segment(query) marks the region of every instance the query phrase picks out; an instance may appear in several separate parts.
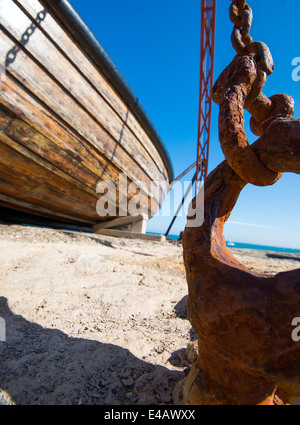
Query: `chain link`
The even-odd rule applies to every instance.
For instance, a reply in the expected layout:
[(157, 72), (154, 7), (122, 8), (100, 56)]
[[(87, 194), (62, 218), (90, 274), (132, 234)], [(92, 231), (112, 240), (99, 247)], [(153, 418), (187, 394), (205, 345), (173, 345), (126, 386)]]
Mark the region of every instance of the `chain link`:
[(244, 109), (248, 110), (252, 116), (250, 122), (251, 129), (256, 136), (261, 136), (272, 122), (279, 118), (291, 118), (294, 112), (294, 103), (292, 98), (283, 94), (273, 96), (268, 99), (262, 92), (267, 80), (267, 77), (273, 73), (274, 67), (272, 56), (268, 47), (265, 43), (254, 41), (250, 35), (253, 17), (251, 8), (247, 5), (246, 0), (236, 0), (231, 3), (229, 10), (229, 15), (234, 26), (231, 37), (232, 44), (237, 53), (235, 58), (219, 77), (213, 86), (213, 99), (219, 106), (219, 136), (222, 149), (226, 159), (230, 166), (245, 182), (260, 186), (272, 185), (281, 177), (280, 173), (275, 173), (262, 163), (248, 142), (244, 127)]
[[(258, 69), (264, 72), (268, 75), (272, 74), (274, 70), (274, 65), (272, 56), (269, 49), (265, 43), (259, 42), (255, 42), (249, 34), (251, 29), (253, 18), (252, 10), (245, 0), (236, 0), (231, 3), (229, 10), (229, 15), (234, 26), (231, 38), (233, 47), (239, 55), (247, 55), (251, 56), (255, 55), (254, 58), (257, 64)], [(262, 81), (261, 77), (259, 81)]]

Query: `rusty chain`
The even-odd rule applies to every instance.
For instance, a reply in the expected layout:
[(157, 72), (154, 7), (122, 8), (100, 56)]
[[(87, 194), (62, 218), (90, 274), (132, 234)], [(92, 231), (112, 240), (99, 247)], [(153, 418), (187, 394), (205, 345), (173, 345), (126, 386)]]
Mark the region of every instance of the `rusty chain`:
[(231, 37), (232, 44), (237, 54), (233, 61), (223, 72), (217, 80), (213, 88), (213, 100), (220, 106), (219, 121), (219, 135), (222, 149), (226, 159), (231, 167), (245, 182), (260, 186), (272, 185), (282, 176), (270, 170), (262, 163), (248, 143), (244, 128), (244, 109), (248, 110), (252, 116), (250, 122), (251, 131), (257, 136), (261, 136), (274, 119), (283, 118), (291, 118), (294, 113), (294, 102), (292, 98), (286, 95), (277, 95), (267, 98), (262, 92), (268, 76), (272, 74), (274, 70), (273, 58), (266, 43), (254, 41), (250, 35), (253, 17), (252, 10), (245, 0), (236, 0), (231, 2), (229, 10), (229, 15), (234, 26)]
[[(231, 37), (231, 41), (234, 49), (239, 56), (246, 55), (253, 56), (257, 67), (257, 76), (252, 86), (252, 88), (245, 102), (245, 108), (253, 115), (250, 121), (250, 126), (253, 133), (258, 136), (261, 136), (267, 124), (274, 118), (286, 115), (288, 109), (289, 116), (292, 116), (290, 102), (285, 98), (280, 98), (280, 94), (268, 99), (261, 93), (267, 81), (267, 77), (273, 73), (275, 68), (271, 53), (268, 47), (265, 43), (258, 41), (254, 42), (250, 34), (253, 18), (253, 13), (251, 7), (247, 4), (246, 0), (236, 0), (231, 3), (229, 10), (229, 17), (234, 26)], [(260, 97), (259, 108), (250, 106)]]
[(239, 55), (255, 55), (254, 59), (257, 65), (258, 75), (256, 80), (253, 85), (252, 90), (246, 101), (246, 106), (247, 106), (254, 102), (262, 91), (263, 88), (267, 80), (267, 76), (271, 75), (274, 70), (274, 65), (271, 53), (267, 45), (262, 42), (255, 42), (252, 38), (249, 33), (251, 29), (253, 18), (252, 10), (245, 0), (236, 0), (231, 3), (229, 10), (229, 15), (234, 27), (232, 33), (231, 39), (233, 47)]

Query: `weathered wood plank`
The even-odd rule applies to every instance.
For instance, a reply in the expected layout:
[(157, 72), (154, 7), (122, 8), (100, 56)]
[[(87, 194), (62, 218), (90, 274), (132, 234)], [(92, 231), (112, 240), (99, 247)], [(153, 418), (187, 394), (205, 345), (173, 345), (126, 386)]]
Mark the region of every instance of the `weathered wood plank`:
[[(126, 125), (105, 101), (91, 87), (72, 65), (53, 45), (37, 27), (30, 36), (28, 41), (22, 49), (17, 52), (13, 61), (6, 68), (11, 72), (29, 89), (52, 109), (61, 116), (81, 134), (86, 137), (95, 132), (99, 123), (128, 153), (148, 174), (152, 180), (157, 181), (161, 180), (161, 174), (146, 150), (140, 143), (133, 133), (129, 131)], [(9, 1), (11, 12), (8, 17), (6, 13), (1, 18), (1, 23), (15, 39), (15, 43), (7, 38), (3, 33), (1, 37), (0, 54), (5, 56), (14, 47), (16, 42), (22, 39), (24, 28), (29, 28), (32, 22), (11, 0), (2, 0), (2, 4)], [(27, 50), (32, 55), (38, 63), (33, 62), (26, 54)], [(58, 81), (63, 87), (58, 86)]]
[(131, 232), (136, 233), (146, 234), (147, 224), (147, 219), (143, 218), (141, 220), (133, 222), (130, 226), (129, 228)]
[(50, 207), (55, 211), (61, 211), (67, 213), (71, 211), (76, 216), (86, 219), (94, 218), (97, 221), (96, 203), (97, 199), (96, 195), (92, 196), (82, 191), (62, 178), (28, 158), (24, 161), (23, 155), (1, 142), (4, 135), (0, 134), (0, 190), (3, 194), (20, 199), (29, 201), (33, 204)]
[[(100, 176), (92, 173), (89, 169), (81, 166), (81, 162), (69, 155), (67, 151), (63, 151), (60, 149), (48, 139), (33, 129), (27, 124), (20, 120), (10, 118), (4, 115), (0, 109), (0, 129), (2, 132), (1, 141), (14, 149), (23, 155), (25, 164), (28, 158), (54, 173), (77, 187), (81, 192), (83, 197), (85, 191), (92, 196), (97, 197), (95, 188)], [(15, 160), (11, 157), (11, 163)], [(117, 193), (117, 200), (120, 198)]]
[[(7, 76), (5, 80), (2, 84), (3, 89), (0, 93), (0, 98), (2, 103), (22, 120), (26, 122), (30, 125), (34, 125), (35, 129), (49, 139), (58, 146), (57, 152), (50, 147), (49, 155), (53, 162), (53, 154), (61, 151), (62, 155), (67, 155), (66, 160), (72, 164), (76, 158), (79, 162), (75, 169), (76, 173), (79, 166), (86, 167), (96, 173), (98, 169), (99, 180), (93, 180), (91, 187), (96, 191), (96, 185), (101, 178), (104, 172), (106, 178), (109, 173), (109, 168), (102, 168), (98, 161), (101, 153), (92, 145), (86, 144), (75, 135), (61, 123), (51, 116), (47, 110), (24, 91), (14, 82)], [(41, 145), (38, 139), (30, 138), (25, 139), (25, 143), (31, 143), (31, 148), (35, 150)], [(136, 179), (146, 180), (144, 175), (138, 176), (142, 171), (138, 169), (133, 169)], [(107, 146), (107, 152), (110, 147), (110, 140), (108, 136), (103, 140), (103, 145)], [(118, 145), (115, 150), (119, 157), (123, 160), (123, 151), (118, 152)], [(120, 170), (133, 179), (132, 172), (125, 170)], [(111, 176), (112, 180), (117, 182), (118, 172)], [(46, 151), (42, 152), (43, 156), (47, 154), (48, 145), (46, 145)], [(109, 163), (116, 164), (117, 160), (111, 161), (108, 159)], [(62, 168), (65, 166), (62, 159)], [(152, 182), (148, 181), (148, 186)], [(99, 131), (97, 136), (99, 137)], [(68, 159), (71, 154), (71, 158)]]
[[(103, 175), (116, 182), (120, 171), (125, 173), (129, 178), (128, 185), (135, 180), (145, 181), (149, 189), (152, 182), (146, 164), (128, 152), (128, 147), (121, 146), (111, 135), (101, 128), (90, 113), (90, 108), (77, 101), (72, 93), (74, 83), (69, 79), (65, 81), (70, 85), (68, 89), (64, 80), (64, 86), (44, 67), (39, 58), (34, 59), (34, 54), (27, 51), (33, 36), (26, 43), (26, 48), (19, 45), (17, 38), (13, 40), (2, 32), (0, 43), (0, 55), (16, 47), (17, 54), (9, 64), (5, 81), (1, 86), (0, 102), (13, 113), (11, 123), (4, 118), (5, 131), (2, 141), (20, 154), (27, 165), (28, 158), (42, 168), (47, 176), (51, 174), (50, 181), (28, 181), (29, 175), (25, 175), (25, 180), (21, 178), (24, 199), (15, 198), (16, 202), (28, 203), (29, 207), (40, 201), (38, 208), (54, 210), (67, 216), (72, 210), (84, 220), (90, 220), (92, 216), (86, 216), (87, 203), (81, 211), (74, 205), (74, 196), (70, 202), (66, 198), (61, 205), (61, 183), (67, 192), (72, 194), (75, 186), (75, 193), (79, 189), (87, 193), (78, 193), (78, 200), (90, 196), (94, 198), (95, 187)], [(0, 161), (2, 169), (1, 175), (4, 185), (8, 182), (15, 190), (18, 177), (8, 170), (9, 164), (8, 157)], [(122, 135), (131, 135), (126, 123), (119, 119), (118, 115), (114, 114), (119, 120), (118, 125), (122, 122), (121, 133), (120, 126), (116, 130)], [(154, 205), (155, 201), (146, 195), (149, 211)], [(93, 98), (88, 98), (92, 106), (96, 98), (102, 98), (96, 90)], [(85, 84), (83, 95), (89, 86), (81, 73), (77, 73)], [(73, 125), (78, 115), (78, 110), (81, 110), (79, 124)], [(35, 169), (32, 176), (36, 177), (35, 173), (40, 176), (41, 170)], [(66, 97), (68, 100), (66, 109), (61, 112), (62, 104), (65, 108)], [(28, 18), (22, 13), (22, 22)], [(12, 198), (11, 192), (3, 193)], [(147, 160), (154, 163), (149, 154)], [(32, 184), (28, 193), (28, 183)], [(93, 214), (96, 214), (95, 201)], [(7, 2), (3, 0), (0, 7)], [(152, 168), (156, 174), (157, 167)], [(132, 145), (136, 149), (136, 141)], [(72, 106), (68, 105), (71, 98)], [(1, 114), (0, 110), (0, 128), (1, 126)], [(10, 162), (14, 160), (12, 155)], [(160, 172), (159, 176), (164, 179)]]
[[(109, 160), (118, 165), (122, 166), (124, 173), (128, 174), (129, 178), (144, 181), (145, 177), (144, 170), (139, 169), (136, 163), (131, 159), (126, 154), (122, 149), (116, 142), (111, 140), (108, 135), (102, 132), (103, 138), (105, 139), (101, 139), (101, 143), (104, 140), (106, 149), (106, 154)], [(97, 137), (98, 142), (100, 134), (99, 134), (101, 129), (94, 128), (94, 133), (93, 137)], [(65, 146), (65, 150), (67, 153), (70, 149), (70, 146)], [(150, 189), (151, 181), (148, 177), (148, 186)], [(7, 93), (0, 93), (0, 99)], [(125, 165), (130, 166), (130, 171), (128, 168), (124, 169)], [(26, 111), (27, 116), (30, 115), (30, 110)], [(114, 149), (114, 151), (108, 154), (109, 148), (110, 150)], [(133, 170), (135, 172), (135, 176), (131, 175)], [(45, 113), (49, 115), (48, 111)], [(75, 149), (74, 153), (78, 151)], [(50, 127), (48, 122), (48, 128)], [(122, 165), (120, 164), (122, 161)]]
[[(101, 177), (104, 169), (106, 178), (110, 177), (111, 181), (115, 181), (118, 176), (118, 170), (113, 167), (113, 163), (108, 163), (106, 158), (100, 155), (90, 155), (90, 149), (83, 152), (78, 147), (78, 152), (71, 151), (72, 143), (67, 146), (54, 144), (52, 140), (48, 138), (33, 128), (27, 123), (0, 109), (0, 131), (10, 137), (10, 141), (6, 144), (13, 145), (11, 139), (15, 140), (13, 147), (17, 150), (17, 142), (21, 150), (22, 146), (27, 149), (27, 155), (31, 152), (36, 154), (35, 159), (44, 158), (50, 164), (54, 165), (57, 173), (63, 173), (66, 179), (73, 180), (74, 184), (81, 185), (82, 189), (94, 194), (97, 183)], [(85, 166), (84, 159), (87, 158), (92, 163), (89, 168)], [(83, 182), (86, 186), (85, 189), (82, 185)], [(25, 151), (22, 151), (26, 157)], [(81, 153), (80, 157), (77, 153)], [(123, 195), (127, 195), (124, 191)]]
[[(69, 60), (85, 77), (105, 100), (118, 114), (136, 136), (140, 141), (156, 163), (159, 169), (164, 175), (166, 180), (168, 180), (167, 173), (163, 162), (152, 142), (146, 133), (142, 128), (134, 116), (117, 94), (95, 68), (78, 47), (74, 44), (63, 30), (51, 16), (50, 14), (47, 14), (40, 27), (47, 37), (54, 43), (61, 48), (64, 54)], [(15, 0), (15, 4), (21, 4), (31, 16), (33, 21), (43, 9), (43, 6), (36, 0)]]
[[(91, 177), (87, 175), (86, 170), (82, 172), (80, 167), (78, 171), (82, 179), (82, 182), (72, 177), (72, 172), (74, 165), (71, 161), (64, 161), (67, 159), (63, 155), (61, 160), (64, 164), (63, 171), (48, 162), (48, 156), (53, 154), (52, 152), (50, 140), (43, 137), (39, 133), (35, 132), (25, 123), (19, 120), (14, 119), (2, 113), (0, 108), (0, 119), (1, 141), (19, 153), (24, 157), (24, 165), (26, 166), (29, 160), (33, 161), (52, 173), (56, 174), (63, 180), (76, 186), (76, 188), (80, 190), (81, 196), (84, 197), (84, 192), (89, 193), (94, 198), (99, 197), (93, 189), (88, 187), (83, 184), (86, 180), (87, 185)], [(36, 139), (37, 144), (44, 147), (44, 150), (37, 155), (30, 148), (32, 139)], [(8, 131), (15, 136), (10, 138), (6, 133)], [(12, 155), (10, 159), (11, 163), (14, 164), (14, 156)], [(17, 131), (11, 131), (17, 124), (18, 122)], [(21, 136), (20, 133), (20, 123), (23, 124)], [(142, 202), (144, 201), (146, 206), (148, 201), (145, 199), (141, 198)], [(119, 201), (119, 196), (117, 193), (117, 204)], [(74, 177), (78, 177), (77, 172)], [(30, 170), (31, 174), (34, 170)], [(129, 203), (130, 198), (128, 200)], [(119, 213), (118, 208), (117, 211)]]
[(138, 233), (123, 230), (109, 229), (101, 229), (96, 232), (96, 234), (100, 234), (108, 236), (118, 237), (122, 238), (137, 239), (147, 240), (161, 242), (165, 241), (166, 239), (164, 235), (157, 235)]
[(127, 226), (133, 223), (143, 221), (147, 221), (149, 217), (143, 214), (142, 215), (134, 216), (121, 217), (108, 221), (106, 221), (102, 223), (97, 223), (94, 227), (94, 232), (97, 232), (98, 230), (105, 229), (109, 228), (110, 229), (117, 227)]
[[(108, 164), (106, 159), (99, 157), (98, 168), (94, 167), (93, 171), (83, 166), (82, 161), (82, 157), (78, 159), (67, 151), (62, 150), (58, 146), (24, 122), (6, 114), (0, 108), (0, 129), (2, 132), (2, 141), (16, 150), (23, 154), (25, 158), (28, 157), (54, 172), (77, 186), (82, 190), (87, 192), (95, 196), (95, 190), (97, 183), (100, 179), (101, 175), (101, 169), (107, 168), (105, 174), (106, 178), (112, 174), (112, 178), (117, 179), (118, 174), (110, 171), (112, 164)], [(127, 192), (121, 191), (121, 195), (127, 197)], [(119, 193), (118, 196), (117, 200), (119, 200)]]
[[(99, 196), (96, 192), (91, 190), (87, 191), (87, 187), (80, 183), (76, 180), (69, 177), (66, 173), (62, 172), (40, 157), (35, 155), (30, 151), (3, 133), (0, 134), (0, 161), (20, 172), (22, 176), (29, 170), (31, 181), (33, 180), (33, 187), (41, 181), (41, 176), (36, 174), (36, 168), (32, 167), (32, 162), (38, 164), (40, 171), (40, 168), (44, 169), (42, 182), (44, 183), (45, 178), (49, 173), (50, 177), (46, 179), (53, 185), (59, 185), (59, 189), (63, 183), (63, 189), (69, 190), (69, 193), (72, 197), (72, 202), (74, 201), (73, 196), (74, 193), (82, 199), (86, 208), (85, 214), (89, 214), (90, 218), (97, 221), (101, 219), (96, 214), (96, 206)], [(60, 192), (59, 198), (53, 205), (53, 209), (57, 209), (61, 202), (62, 197)], [(15, 151), (22, 156), (22, 162), (20, 165), (20, 156), (16, 159)], [(88, 201), (89, 197), (93, 203), (93, 208), (90, 208)], [(0, 177), (0, 191), (5, 192), (5, 188), (2, 187)], [(19, 178), (15, 184), (22, 192), (22, 189), (19, 185)], [(53, 178), (53, 174), (57, 175), (59, 178), (58, 182)], [(108, 195), (105, 196), (112, 202), (116, 200), (110, 199)], [(119, 197), (116, 198), (117, 206), (119, 201)], [(2, 147), (1, 142), (8, 146)], [(115, 211), (119, 214), (119, 208)], [(66, 193), (62, 196), (66, 197)]]
[[(18, 152), (24, 157), (24, 162), (26, 163), (27, 158), (37, 163), (46, 169), (75, 185), (82, 191), (86, 192), (95, 197), (95, 190), (89, 187), (88, 183), (91, 181), (91, 177), (86, 170), (81, 173), (81, 166), (79, 169), (80, 176), (80, 181), (72, 176), (74, 170), (69, 161), (66, 161), (65, 155), (61, 155), (60, 162), (58, 163), (59, 167), (55, 166), (48, 160), (49, 152), (52, 153), (52, 142), (20, 120), (13, 119), (4, 114), (0, 108), (0, 120), (1, 142), (11, 147)], [(32, 139), (33, 141), (34, 139), (40, 149), (33, 151), (30, 148)], [(61, 167), (63, 163), (64, 167)]]

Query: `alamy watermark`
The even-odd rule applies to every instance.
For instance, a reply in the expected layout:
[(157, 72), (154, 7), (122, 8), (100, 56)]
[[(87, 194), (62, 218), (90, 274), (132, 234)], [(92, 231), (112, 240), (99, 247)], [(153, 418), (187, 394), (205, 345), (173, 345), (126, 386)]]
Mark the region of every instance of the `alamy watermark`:
[(294, 68), (292, 72), (292, 77), (293, 81), (297, 82), (300, 81), (300, 57), (294, 57), (292, 61), (292, 65)]
[(295, 327), (292, 332), (291, 336), (293, 341), (298, 342), (300, 341), (300, 317), (295, 317), (292, 321), (292, 326)]
[(6, 323), (4, 319), (0, 317), (0, 342), (5, 342), (6, 340)]
[[(137, 216), (142, 214), (151, 215), (157, 214), (161, 217), (173, 217), (180, 202), (192, 184), (192, 181), (179, 181), (169, 186), (165, 180), (159, 181), (152, 181), (149, 186), (143, 181), (138, 180), (129, 182), (128, 176), (120, 172), (118, 182), (109, 181), (103, 180), (97, 184), (96, 192), (101, 195), (96, 206), (97, 213), (100, 217)], [(204, 216), (204, 185), (201, 185), (198, 193), (193, 202), (188, 205), (188, 202), (184, 203), (177, 216), (184, 214), (187, 218), (186, 227), (198, 227), (203, 224)], [(157, 213), (158, 205), (163, 205)]]

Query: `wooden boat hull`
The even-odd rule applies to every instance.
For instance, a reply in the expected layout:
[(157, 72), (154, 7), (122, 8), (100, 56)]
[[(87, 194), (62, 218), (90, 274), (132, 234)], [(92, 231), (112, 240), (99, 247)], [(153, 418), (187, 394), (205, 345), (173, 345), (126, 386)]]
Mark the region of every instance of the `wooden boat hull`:
[[(66, 1), (10, 0), (0, 0), (0, 53), (2, 68), (0, 92), (0, 206), (80, 225), (91, 225), (114, 217), (99, 216), (96, 207), (100, 197), (97, 188), (99, 182), (104, 180), (116, 186), (117, 202), (126, 197), (127, 204), (137, 193), (127, 193), (130, 183), (138, 181), (145, 184), (139, 194), (140, 212), (150, 217), (158, 211), (164, 196), (158, 188), (168, 186), (173, 180), (172, 166), (167, 153), (155, 129), (141, 106), (103, 50), (72, 8)], [(120, 174), (126, 176), (127, 185), (120, 187), (119, 182)], [(75, 35), (82, 31), (81, 37), (78, 42)], [(125, 214), (117, 209), (116, 216)]]

